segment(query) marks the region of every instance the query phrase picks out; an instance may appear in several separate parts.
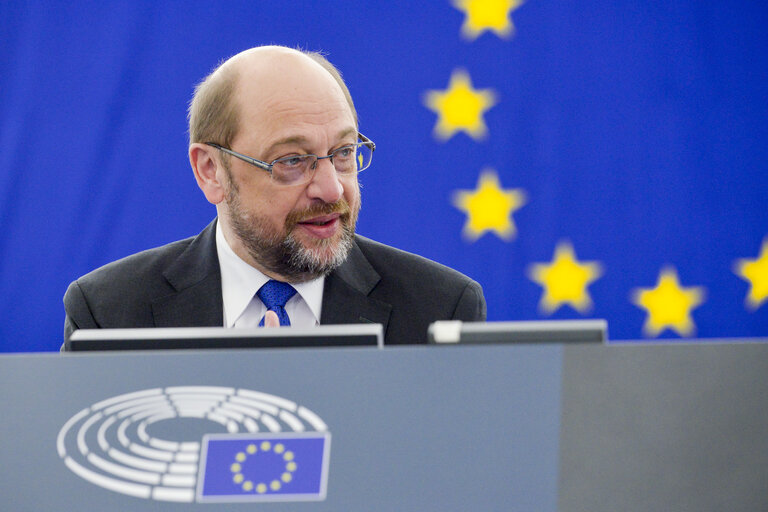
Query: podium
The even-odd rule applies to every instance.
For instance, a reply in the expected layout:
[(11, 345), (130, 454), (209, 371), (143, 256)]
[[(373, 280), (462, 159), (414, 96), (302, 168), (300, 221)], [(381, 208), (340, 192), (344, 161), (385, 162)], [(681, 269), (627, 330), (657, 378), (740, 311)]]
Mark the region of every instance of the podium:
[[(4, 510), (203, 510), (528, 511), (767, 510), (768, 500), (768, 343), (738, 341), (689, 344), (426, 346), (303, 349), (215, 350), (72, 354), (17, 354), (0, 356), (0, 474), (0, 494)], [(316, 471), (323, 492), (305, 491), (296, 482), (313, 459), (290, 444), (295, 437), (323, 439), (324, 461)], [(279, 455), (281, 467), (274, 479), (250, 480), (249, 463)], [(238, 493), (213, 496), (202, 488), (205, 478), (219, 478), (238, 487)], [(227, 436), (244, 443), (217, 463), (211, 456)], [(126, 487), (109, 487), (116, 482), (131, 483)], [(283, 457), (290, 451), (294, 466)]]

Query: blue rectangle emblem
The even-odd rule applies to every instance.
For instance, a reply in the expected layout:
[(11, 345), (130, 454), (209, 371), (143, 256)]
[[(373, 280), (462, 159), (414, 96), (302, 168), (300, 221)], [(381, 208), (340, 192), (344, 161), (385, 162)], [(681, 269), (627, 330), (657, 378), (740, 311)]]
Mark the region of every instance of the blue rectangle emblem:
[(288, 501), (325, 500), (330, 446), (330, 432), (281, 432), (281, 433), (219, 434), (204, 436), (201, 454), (201, 461), (197, 487), (197, 501), (227, 502), (238, 501)]

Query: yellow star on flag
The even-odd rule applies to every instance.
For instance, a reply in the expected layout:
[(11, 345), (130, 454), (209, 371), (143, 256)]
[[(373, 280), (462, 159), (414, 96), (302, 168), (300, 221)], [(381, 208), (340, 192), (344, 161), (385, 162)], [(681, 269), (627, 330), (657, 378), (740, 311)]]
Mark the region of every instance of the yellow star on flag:
[(691, 310), (703, 303), (706, 290), (702, 287), (694, 287), (682, 288), (679, 282), (676, 270), (672, 267), (667, 267), (660, 272), (656, 287), (652, 289), (638, 288), (634, 289), (631, 295), (632, 302), (639, 307), (646, 310), (648, 315), (643, 328), (645, 336), (658, 336), (664, 329), (669, 328), (675, 331), (681, 336), (688, 336), (694, 332), (695, 326), (691, 318)]
[(754, 260), (744, 259), (737, 260), (734, 264), (734, 272), (740, 277), (748, 281), (751, 285), (750, 291), (746, 299), (746, 303), (748, 308), (754, 311), (764, 303), (768, 297), (768, 236), (763, 241), (760, 256)]
[(510, 13), (525, 3), (521, 0), (454, 0), (453, 4), (459, 10), (465, 13), (465, 19), (461, 29), (463, 37), (471, 41), (475, 39), (484, 32), (488, 30), (492, 31), (502, 38), (509, 38), (514, 32), (515, 28), (509, 17)]
[(431, 90), (426, 93), (424, 102), (427, 107), (438, 114), (438, 120), (435, 126), (434, 131), (437, 138), (444, 141), (448, 139), (458, 132), (463, 131), (476, 140), (484, 138), (487, 134), (487, 128), (482, 115), (496, 103), (496, 96), (492, 89), (475, 90), (472, 86), (471, 79), (465, 70), (457, 69), (452, 73), (448, 89), (444, 90)]
[(565, 241), (558, 243), (551, 264), (537, 263), (530, 265), (528, 270), (529, 278), (543, 287), (544, 291), (539, 306), (540, 310), (550, 314), (566, 304), (571, 305), (577, 312), (586, 313), (592, 308), (592, 301), (586, 287), (599, 278), (602, 274), (602, 265), (597, 262), (578, 262), (573, 247), (569, 242)]
[(459, 190), (454, 193), (453, 202), (454, 206), (467, 214), (467, 220), (463, 229), (463, 236), (470, 241), (475, 241), (486, 232), (490, 231), (494, 232), (501, 238), (506, 241), (513, 239), (516, 234), (516, 227), (511, 217), (512, 213), (521, 208), (526, 202), (526, 195), (523, 189), (502, 189), (496, 172), (491, 169), (486, 169), (481, 174), (478, 181), (477, 187), (474, 191), (466, 190)]

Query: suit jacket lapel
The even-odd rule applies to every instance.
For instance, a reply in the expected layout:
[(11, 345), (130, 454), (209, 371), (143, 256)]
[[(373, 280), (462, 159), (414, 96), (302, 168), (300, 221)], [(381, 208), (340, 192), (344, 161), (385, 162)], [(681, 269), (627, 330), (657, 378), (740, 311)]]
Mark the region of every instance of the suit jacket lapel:
[(167, 267), (163, 274), (168, 281), (175, 289), (176, 293), (154, 300), (152, 306), (155, 324), (159, 327), (186, 326), (223, 326), (223, 316), (221, 278), (215, 239), (216, 219), (197, 236), (177, 259)]
[(392, 305), (367, 296), (380, 280), (380, 276), (365, 257), (356, 243), (351, 250), (345, 263), (327, 277), (324, 286), (323, 300), (321, 318), (321, 324), (383, 323), (385, 333), (392, 309)]

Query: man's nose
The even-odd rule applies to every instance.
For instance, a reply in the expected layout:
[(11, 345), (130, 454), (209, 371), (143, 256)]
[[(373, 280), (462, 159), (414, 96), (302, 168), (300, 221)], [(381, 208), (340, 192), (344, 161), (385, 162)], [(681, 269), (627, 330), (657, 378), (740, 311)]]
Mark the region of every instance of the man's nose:
[(307, 188), (307, 191), (311, 199), (320, 199), (327, 203), (333, 203), (339, 200), (343, 194), (343, 187), (335, 168), (330, 158), (317, 159), (314, 175)]

